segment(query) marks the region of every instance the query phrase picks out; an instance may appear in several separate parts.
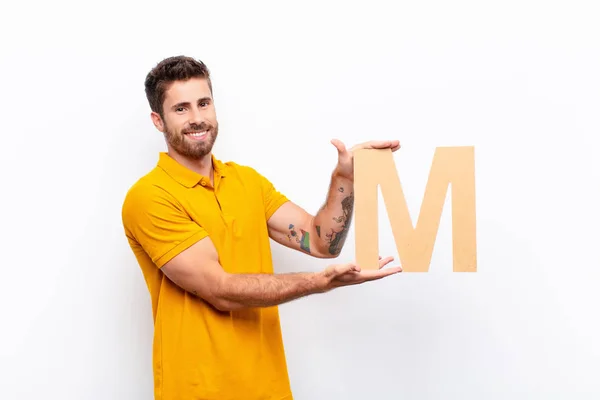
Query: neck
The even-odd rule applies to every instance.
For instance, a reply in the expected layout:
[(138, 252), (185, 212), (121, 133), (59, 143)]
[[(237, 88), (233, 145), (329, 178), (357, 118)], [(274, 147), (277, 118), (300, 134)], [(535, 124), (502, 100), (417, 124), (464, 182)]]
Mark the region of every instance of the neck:
[(182, 165), (187, 168), (208, 178), (212, 181), (212, 171), (213, 173), (212, 157), (211, 153), (209, 153), (200, 159), (193, 159), (187, 158), (173, 151), (168, 151), (169, 156)]

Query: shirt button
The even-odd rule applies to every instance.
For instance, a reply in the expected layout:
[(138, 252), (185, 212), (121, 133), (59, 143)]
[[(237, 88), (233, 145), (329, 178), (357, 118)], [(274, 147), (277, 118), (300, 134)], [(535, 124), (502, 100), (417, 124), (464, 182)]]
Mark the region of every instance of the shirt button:
[(206, 182), (203, 180), (202, 179), (201, 184), (202, 186), (206, 186)]

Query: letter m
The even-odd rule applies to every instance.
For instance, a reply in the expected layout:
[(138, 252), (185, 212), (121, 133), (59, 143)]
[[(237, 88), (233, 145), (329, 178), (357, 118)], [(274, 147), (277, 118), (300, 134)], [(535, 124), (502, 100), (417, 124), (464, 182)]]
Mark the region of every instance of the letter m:
[(448, 189), (451, 184), (452, 203), (453, 272), (477, 272), (475, 185), (474, 160), (474, 147), (439, 147), (435, 152), (416, 227), (413, 226), (391, 150), (361, 149), (354, 154), (355, 174), (355, 212), (356, 258), (358, 265), (365, 269), (378, 269), (379, 247), (378, 220), (378, 188), (380, 186), (401, 264), (404, 272), (428, 272), (440, 221)]

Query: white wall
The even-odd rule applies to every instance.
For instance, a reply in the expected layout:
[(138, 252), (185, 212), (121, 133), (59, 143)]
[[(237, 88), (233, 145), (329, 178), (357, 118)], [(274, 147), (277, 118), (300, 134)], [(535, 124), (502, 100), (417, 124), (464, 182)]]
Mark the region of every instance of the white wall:
[[(446, 204), (429, 274), (401, 274), (384, 281), (300, 300), (280, 307), (291, 377), (296, 399), (587, 399), (600, 397), (600, 325), (598, 321), (600, 258), (598, 254), (600, 187), (599, 147), (600, 65), (598, 7), (594, 1), (522, 1), (482, 2), (459, 0), (394, 3), (376, 0), (352, 5), (346, 2), (185, 2), (68, 4), (58, 2), (16, 3), (2, 5), (0, 58), (2, 134), (2, 267), (0, 298), (0, 398), (10, 400), (48, 398), (66, 400), (139, 400), (152, 398), (151, 355), (152, 322), (149, 298), (140, 272), (122, 234), (120, 206), (127, 188), (153, 165), (164, 146), (161, 135), (152, 127), (143, 90), (144, 75), (161, 57), (188, 54), (206, 61), (213, 72), (221, 131), (216, 151), (220, 158), (253, 165), (300, 205), (315, 212), (323, 200), (336, 153), (329, 140), (335, 136), (350, 144), (377, 138), (400, 138), (403, 148), (394, 156), (413, 217), (416, 221), (435, 147), (450, 145), (474, 145), (476, 150), (478, 273), (452, 274), (450, 200)], [(318, 270), (327, 264), (275, 247), (277, 271)], [(380, 209), (382, 255), (397, 255), (384, 208)], [(353, 230), (339, 262), (354, 259)]]

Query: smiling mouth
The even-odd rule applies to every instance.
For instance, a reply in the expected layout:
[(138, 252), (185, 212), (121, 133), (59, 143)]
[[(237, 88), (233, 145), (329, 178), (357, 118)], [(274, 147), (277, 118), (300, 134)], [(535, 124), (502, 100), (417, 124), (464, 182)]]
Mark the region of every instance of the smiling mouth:
[(189, 137), (190, 137), (195, 140), (199, 140), (203, 139), (207, 136), (208, 132), (208, 130), (203, 130), (205, 131), (199, 131), (191, 132), (184, 134)]

